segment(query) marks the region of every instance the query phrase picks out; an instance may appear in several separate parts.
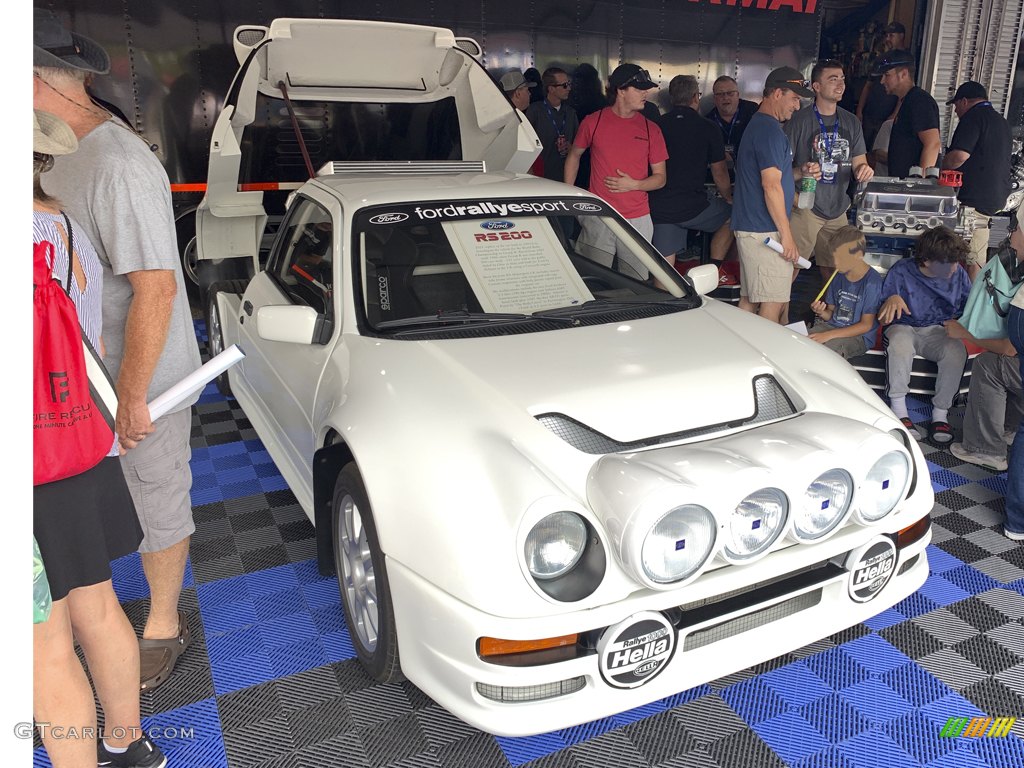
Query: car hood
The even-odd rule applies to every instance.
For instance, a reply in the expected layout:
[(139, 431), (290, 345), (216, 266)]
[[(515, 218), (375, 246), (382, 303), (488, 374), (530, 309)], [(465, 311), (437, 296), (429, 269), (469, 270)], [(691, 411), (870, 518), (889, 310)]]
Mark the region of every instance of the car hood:
[(616, 441), (627, 442), (750, 417), (755, 411), (753, 376), (773, 372), (770, 362), (754, 347), (706, 311), (692, 310), (634, 321), (507, 336), (417, 343), (422, 365), (418, 366), (421, 385), (433, 374), (443, 378), (447, 386), (466, 387), (472, 390), (491, 389), (532, 415), (562, 414)]

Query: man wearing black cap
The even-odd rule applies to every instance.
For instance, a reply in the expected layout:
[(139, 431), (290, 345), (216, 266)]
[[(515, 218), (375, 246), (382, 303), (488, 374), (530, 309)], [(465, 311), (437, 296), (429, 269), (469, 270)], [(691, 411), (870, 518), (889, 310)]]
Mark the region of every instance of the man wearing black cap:
[[(103, 265), (103, 339), (106, 349), (104, 361), (115, 381), (119, 402), (114, 426), (125, 452), (120, 461), (145, 535), (139, 549), (151, 596), (150, 608), (140, 643), (141, 687), (149, 690), (165, 681), (190, 640), (186, 614), (177, 609), (192, 531), (190, 454), (191, 409), (199, 394), (187, 399), (173, 411), (152, 423), (147, 403), (198, 368), (201, 364), (176, 245), (176, 235), (168, 177), (148, 144), (133, 129), (90, 100), (84, 84), (88, 73), (104, 74), (109, 70), (109, 57), (99, 45), (86, 37), (68, 32), (49, 10), (36, 9), (34, 21), (33, 106), (59, 115), (72, 127), (79, 141), (79, 152), (58, 159), (44, 181), (46, 192), (60, 199), (94, 244)], [(122, 765), (119, 757), (104, 765)]]
[[(654, 234), (647, 193), (665, 185), (668, 154), (663, 135), (658, 125), (647, 119), (642, 113), (649, 91), (657, 87), (647, 71), (634, 64), (626, 63), (616, 68), (609, 77), (610, 97), (615, 97), (612, 105), (587, 116), (583, 121), (565, 161), (563, 181), (568, 184), (574, 183), (582, 153), (589, 148), (591, 159), (589, 190), (608, 202), (649, 241)], [(617, 252), (623, 258), (617, 269), (640, 279), (647, 279), (648, 269), (633, 258), (630, 248), (619, 248), (615, 236), (595, 217), (582, 217), (581, 224), (583, 228), (576, 246), (594, 260), (609, 266)]]
[(907, 50), (894, 50), (885, 54), (876, 65), (875, 73), (881, 75), (881, 83), (886, 92), (899, 98), (890, 136), (888, 154), (888, 167), (890, 176), (902, 178), (907, 177), (912, 166), (920, 166), (923, 170), (936, 165), (940, 148), (938, 105), (930, 95), (914, 83), (915, 62), (912, 55)]
[(943, 168), (960, 170), (963, 176), (958, 198), (961, 203), (974, 209), (974, 218), (978, 220), (971, 239), (967, 268), (972, 281), (986, 264), (989, 238), (989, 218), (1004, 207), (1011, 189), (1011, 156), (1012, 146), (1011, 131), (1007, 120), (994, 109), (983, 85), (974, 81), (965, 81), (946, 104), (953, 105), (959, 121), (942, 163)]
[[(814, 95), (802, 73), (790, 66), (774, 69), (767, 77), (759, 111), (750, 119), (737, 155), (732, 226), (736, 238), (741, 267), (741, 286), (740, 307), (777, 323), (784, 324), (793, 273), (793, 265), (800, 257), (790, 226), (789, 217), (795, 195), (793, 180), (793, 150), (781, 126), (800, 108), (800, 98)], [(821, 177), (817, 162), (806, 162), (800, 170), (804, 174)], [(767, 237), (782, 243), (783, 253), (779, 254), (764, 245)]]

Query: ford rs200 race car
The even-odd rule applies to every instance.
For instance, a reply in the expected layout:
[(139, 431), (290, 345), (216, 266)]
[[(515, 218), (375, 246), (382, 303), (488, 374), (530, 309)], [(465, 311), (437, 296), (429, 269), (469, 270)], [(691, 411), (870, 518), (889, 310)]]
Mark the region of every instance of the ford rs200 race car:
[[(795, 649), (869, 618), (912, 594), (925, 580), (932, 494), (926, 463), (914, 439), (845, 361), (820, 344), (703, 295), (718, 285), (717, 268), (703, 265), (682, 279), (608, 204), (583, 190), (513, 172), (532, 155), (512, 112), (485, 121), (508, 140), (494, 172), (466, 141), (481, 113), (460, 90), (461, 161), (328, 164), (294, 193), (266, 260), (256, 250), (265, 217), (258, 193), (234, 190), (245, 112), (228, 109), (216, 128), (210, 183), (198, 235), (202, 258), (250, 257), (254, 276), (211, 286), (207, 311), (212, 352), (236, 342), (247, 354), (219, 383), (236, 397), (316, 529), (320, 567), (337, 573), (346, 621), (359, 661), (379, 682), (405, 677), (460, 718), (493, 734), (522, 735), (562, 728), (637, 707)], [(387, 96), (417, 104), (439, 90), (437, 72), (447, 69), (452, 83), (476, 66), (436, 29), (428, 36), (439, 63), (423, 80)], [(278, 20), (248, 66), (275, 67), (275, 29), (298, 52), (299, 24)], [(312, 73), (287, 77), (319, 98), (357, 99), (340, 84), (317, 91)], [(239, 101), (247, 84), (274, 92), (267, 76), (240, 73)], [(322, 64), (335, 78), (346, 72), (343, 45)], [(360, 41), (377, 28), (362, 21)]]

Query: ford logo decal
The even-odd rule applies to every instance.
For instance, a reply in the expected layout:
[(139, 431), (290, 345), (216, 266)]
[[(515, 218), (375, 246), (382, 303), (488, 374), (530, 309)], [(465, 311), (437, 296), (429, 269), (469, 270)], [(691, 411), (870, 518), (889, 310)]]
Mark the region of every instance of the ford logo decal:
[(481, 228), (488, 230), (506, 230), (514, 228), (516, 226), (512, 221), (498, 220), (486, 221), (481, 223)]
[(398, 223), (407, 220), (410, 216), (405, 213), (396, 212), (392, 213), (383, 213), (370, 217), (368, 221), (372, 224), (387, 224)]
[(576, 210), (586, 212), (597, 212), (602, 210), (602, 208), (599, 204), (578, 202), (573, 204), (572, 207)]

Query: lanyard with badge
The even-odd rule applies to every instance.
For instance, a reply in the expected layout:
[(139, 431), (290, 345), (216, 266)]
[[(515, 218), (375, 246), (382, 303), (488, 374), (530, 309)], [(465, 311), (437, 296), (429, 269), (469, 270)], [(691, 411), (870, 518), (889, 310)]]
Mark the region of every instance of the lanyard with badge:
[(835, 184), (838, 171), (838, 165), (833, 158), (832, 151), (839, 138), (839, 116), (837, 112), (831, 137), (829, 135), (820, 112), (815, 104), (813, 108), (819, 124), (821, 133), (820, 141), (824, 151), (821, 155), (820, 167), (821, 171), (821, 183)]
[(556, 148), (560, 155), (564, 157), (567, 153), (569, 148), (567, 137), (565, 135), (565, 127), (567, 119), (567, 114), (564, 107), (560, 110), (562, 118), (561, 128), (556, 121), (550, 104), (545, 99), (544, 104), (548, 116), (555, 130), (556, 136)]
[[(728, 126), (728, 132), (725, 136), (725, 151), (731, 155), (735, 155), (735, 149), (732, 140), (732, 134), (739, 117), (739, 110), (738, 108)], [(715, 110), (715, 119), (724, 134), (726, 127), (721, 118), (717, 110)]]

